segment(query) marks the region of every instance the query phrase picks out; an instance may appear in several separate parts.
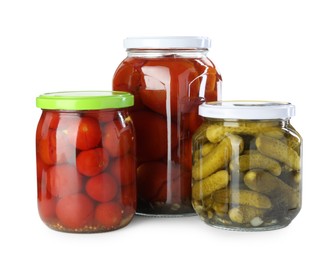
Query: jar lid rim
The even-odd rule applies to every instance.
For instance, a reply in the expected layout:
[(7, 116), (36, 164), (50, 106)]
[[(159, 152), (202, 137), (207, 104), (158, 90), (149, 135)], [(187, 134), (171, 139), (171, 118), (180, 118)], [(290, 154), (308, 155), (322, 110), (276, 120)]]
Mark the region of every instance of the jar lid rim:
[(288, 102), (273, 101), (253, 100), (234, 100), (230, 101), (221, 101), (207, 102), (200, 105), (199, 110), (199, 115), (209, 118), (226, 119), (247, 119), (251, 120), (272, 119), (286, 119), (290, 118), (295, 115), (295, 106)]
[(130, 93), (119, 91), (68, 91), (64, 92), (59, 92), (47, 93), (43, 94), (36, 98), (36, 106), (41, 109), (60, 110), (97, 110), (101, 109), (122, 108), (130, 107), (134, 105), (134, 96)]
[(208, 37), (200, 36), (164, 36), (162, 37), (129, 37), (124, 40), (124, 48), (129, 49), (191, 49), (195, 48), (200, 49), (209, 49), (211, 46), (211, 41)]

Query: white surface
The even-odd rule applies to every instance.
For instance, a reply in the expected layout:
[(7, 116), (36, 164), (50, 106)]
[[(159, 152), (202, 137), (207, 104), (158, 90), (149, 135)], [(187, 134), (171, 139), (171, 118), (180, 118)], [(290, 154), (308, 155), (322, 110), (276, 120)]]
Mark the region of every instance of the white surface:
[[(110, 1), (32, 0), (28, 1), (2, 0), (0, 4), (0, 60), (1, 116), (0, 139), (1, 148), (0, 217), (2, 227), (0, 231), (0, 259), (173, 259), (272, 259), (303, 259), (307, 257), (322, 259), (334, 259), (335, 208), (334, 137), (334, 95), (330, 92), (335, 89), (335, 14), (334, 1), (284, 0), (223, 1), (211, 0), (127, 1)], [(95, 89), (110, 89), (113, 72), (124, 57), (123, 41), (124, 37), (145, 35), (206, 35), (212, 39), (212, 46), (209, 55), (223, 74), (224, 93), (226, 99), (255, 99), (288, 101), (296, 105), (297, 115), (291, 121), (304, 138), (304, 160), (303, 209), (291, 225), (282, 230), (258, 233), (243, 233), (220, 230), (207, 226), (195, 217), (169, 219), (137, 218), (127, 227), (119, 231), (101, 234), (79, 235), (61, 233), (50, 230), (40, 221), (36, 207), (36, 197), (34, 132), (41, 112), (35, 106), (35, 97), (46, 92)]]

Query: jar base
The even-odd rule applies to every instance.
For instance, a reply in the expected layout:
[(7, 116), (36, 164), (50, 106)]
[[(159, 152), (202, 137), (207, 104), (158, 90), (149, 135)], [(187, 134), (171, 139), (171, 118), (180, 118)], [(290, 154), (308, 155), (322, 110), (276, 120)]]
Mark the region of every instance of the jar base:
[(138, 208), (136, 212), (136, 215), (149, 217), (176, 217), (191, 216), (195, 216), (196, 214), (192, 206), (185, 203), (183, 204), (176, 203), (172, 204), (169, 204), (161, 202), (158, 202), (154, 203), (140, 203), (138, 204)]
[(285, 218), (279, 221), (275, 220), (271, 221), (268, 221), (258, 225), (259, 226), (252, 226), (250, 223), (247, 227), (246, 224), (244, 224), (238, 225), (231, 222), (230, 221), (225, 224), (222, 222), (206, 220), (202, 218), (203, 221), (208, 225), (215, 228), (227, 230), (232, 231), (256, 232), (261, 231), (269, 231), (281, 229), (286, 227), (291, 223), (293, 219), (291, 218)]
[(178, 214), (164, 214), (150, 213), (146, 213), (136, 212), (136, 215), (146, 217), (163, 218), (170, 218), (187, 217), (196, 216), (197, 214), (195, 212)]
[(212, 227), (229, 231), (233, 231), (252, 232), (256, 232), (267, 231), (271, 231), (281, 229), (287, 227), (290, 223), (271, 225), (273, 226), (268, 226), (250, 227), (245, 228), (247, 227), (230, 226), (214, 225), (210, 223), (204, 222), (208, 225)]

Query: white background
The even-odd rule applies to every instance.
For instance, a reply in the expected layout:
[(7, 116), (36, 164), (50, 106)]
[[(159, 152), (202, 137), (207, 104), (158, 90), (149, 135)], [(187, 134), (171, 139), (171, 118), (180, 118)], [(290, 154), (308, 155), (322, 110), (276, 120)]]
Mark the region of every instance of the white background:
[[(334, 259), (335, 206), (334, 137), (334, 95), (330, 93), (335, 87), (335, 1), (259, 0), (246, 1), (190, 0), (92, 1), (0, 0), (0, 107), (1, 115), (0, 136), (1, 162), (0, 179), (0, 259), (104, 259), (170, 259), (175, 256), (179, 259), (301, 259), (308, 257), (323, 259)], [(209, 227), (196, 217), (162, 219), (137, 217), (126, 227), (118, 231), (100, 234), (70, 234), (53, 231), (46, 227), (38, 217), (36, 201), (35, 156), (35, 128), (41, 112), (35, 106), (35, 97), (45, 92), (67, 90), (110, 89), (113, 72), (124, 57), (123, 39), (128, 36), (150, 36), (154, 35), (208, 35), (213, 43), (209, 55), (222, 73), (225, 99), (264, 99), (289, 101), (297, 106), (297, 116), (291, 121), (304, 138), (304, 160), (303, 209), (289, 227), (277, 231), (250, 233), (226, 231)]]

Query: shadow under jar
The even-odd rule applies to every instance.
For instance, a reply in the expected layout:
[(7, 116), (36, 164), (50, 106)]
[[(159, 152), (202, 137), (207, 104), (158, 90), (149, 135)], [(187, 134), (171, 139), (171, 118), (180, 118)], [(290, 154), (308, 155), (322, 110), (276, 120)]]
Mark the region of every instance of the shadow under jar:
[(155, 216), (180, 216), (194, 213), (191, 203), (191, 170), (192, 166), (191, 145), (191, 137), (202, 122), (202, 118), (198, 116), (198, 106), (205, 101), (214, 101), (220, 99), (221, 93), (221, 78), (214, 65), (207, 57), (207, 53), (210, 46), (209, 38), (199, 37), (155, 37), (151, 38), (126, 38), (124, 44), (127, 50), (127, 57), (121, 62), (114, 75), (112, 89), (131, 92), (135, 98), (135, 104), (130, 113), (133, 119), (137, 138), (137, 176), (138, 198), (137, 214)]
[(204, 123), (195, 134), (193, 138), (192, 196), (193, 207), (202, 220), (210, 225), (227, 229), (249, 231), (257, 231), (277, 229), (287, 226), (296, 216), (299, 212), (301, 207), (302, 138), (290, 123), (290, 118), (295, 115), (295, 107), (289, 103), (254, 101), (221, 101), (207, 103), (200, 106), (199, 112), (205, 119)]
[(37, 106), (43, 110), (37, 127), (36, 138), (37, 179), (38, 197), (38, 208), (41, 219), (46, 225), (55, 230), (68, 232), (81, 233), (103, 232), (118, 229), (127, 225), (134, 216), (136, 208), (136, 164), (134, 131), (131, 119), (127, 109), (133, 105), (133, 97), (130, 93), (105, 91), (64, 92), (44, 94), (38, 97), (36, 101)]

